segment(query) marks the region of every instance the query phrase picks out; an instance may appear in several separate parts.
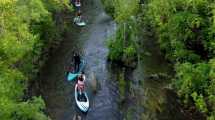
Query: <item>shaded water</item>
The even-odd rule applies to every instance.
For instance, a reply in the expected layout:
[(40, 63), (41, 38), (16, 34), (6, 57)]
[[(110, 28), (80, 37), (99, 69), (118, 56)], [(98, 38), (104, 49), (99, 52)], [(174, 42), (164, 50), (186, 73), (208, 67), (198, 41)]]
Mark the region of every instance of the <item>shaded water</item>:
[[(84, 2), (84, 9), (83, 15), (84, 15), (88, 25), (82, 28), (69, 24), (68, 28), (72, 30), (65, 34), (65, 38), (60, 47), (49, 60), (47, 64), (42, 71), (40, 76), (38, 77), (38, 81), (40, 81), (39, 90), (43, 97), (47, 106), (47, 114), (54, 120), (74, 120), (78, 119), (95, 120), (117, 120), (122, 119), (137, 120), (142, 119), (151, 120), (161, 118), (171, 119), (172, 113), (168, 114), (162, 114), (162, 110), (165, 99), (166, 95), (164, 89), (168, 85), (169, 81), (167, 80), (150, 80), (148, 76), (157, 73), (168, 73), (171, 68), (165, 61), (162, 56), (150, 41), (145, 41), (146, 46), (151, 54), (146, 55), (143, 59), (140, 58), (137, 69), (133, 70), (126, 68), (122, 68), (117, 65), (111, 65), (106, 62), (108, 51), (106, 44), (107, 38), (114, 34), (116, 30), (116, 25), (112, 19), (105, 13), (99, 0), (89, 0)], [(85, 71), (87, 78), (87, 90), (90, 97), (90, 108), (88, 113), (86, 114), (81, 113), (76, 107), (74, 99), (74, 82), (66, 82), (66, 72), (72, 59), (74, 51), (79, 51), (83, 56), (87, 63)], [(91, 84), (94, 80), (91, 74), (95, 74), (95, 79), (97, 79), (97, 84), (98, 88), (96, 94), (93, 93)], [(72, 17), (68, 16), (68, 21), (72, 22)], [(118, 87), (119, 84), (125, 87)], [(122, 82), (117, 82), (120, 78)]]
[(159, 46), (156, 42), (156, 38), (151, 30), (147, 30), (143, 29), (142, 34), (143, 32), (142, 38), (140, 38), (139, 50), (138, 64), (136, 69), (132, 71), (131, 70), (127, 70), (124, 72), (126, 81), (128, 81), (129, 86), (127, 87), (129, 93), (127, 97), (125, 98), (126, 104), (123, 108), (123, 118), (130, 120), (188, 120), (190, 119), (183, 109), (175, 92), (171, 88), (171, 79), (174, 71), (173, 67), (164, 57), (159, 48)]

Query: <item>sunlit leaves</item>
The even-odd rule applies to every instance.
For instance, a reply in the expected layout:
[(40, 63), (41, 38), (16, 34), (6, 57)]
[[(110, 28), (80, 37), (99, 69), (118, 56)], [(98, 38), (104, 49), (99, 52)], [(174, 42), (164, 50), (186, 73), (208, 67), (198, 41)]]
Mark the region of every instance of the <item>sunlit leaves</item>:
[[(208, 112), (212, 115), (214, 110), (215, 112), (215, 103), (214, 105), (215, 99), (215, 78), (214, 80), (215, 74), (214, 70), (215, 72), (214, 60), (211, 60), (209, 64), (204, 63), (194, 64), (187, 63), (183, 64), (179, 64), (176, 68), (177, 75), (176, 76), (177, 80), (176, 81), (176, 88), (178, 89), (179, 95), (183, 98), (185, 103), (187, 103), (192, 99), (199, 110), (203, 112)], [(211, 114), (208, 110), (208, 109), (212, 109), (211, 112)]]
[(16, 31), (10, 31), (12, 32), (6, 31), (5, 32), (0, 39), (1, 46), (3, 51), (6, 56), (3, 57), (7, 62), (9, 64), (13, 63), (22, 58), (26, 53), (31, 51), (34, 43), (35, 38), (36, 39), (32, 34), (28, 32), (28, 28), (23, 23), (23, 26), (19, 26)]
[(107, 12), (112, 16), (113, 16), (118, 23), (121, 23), (126, 22), (133, 17), (137, 15), (139, 8), (139, 4), (140, 0), (102, 0), (103, 3)]
[(42, 111), (45, 106), (44, 102), (41, 97), (38, 98), (34, 97), (33, 100), (30, 100), (26, 102), (22, 102), (16, 105), (15, 107), (16, 107), (13, 111), (11, 117), (11, 119), (18, 120), (16, 119), (21, 120), (30, 120), (28, 119), (37, 120), (48, 120), (48, 119), (42, 112)]
[(16, 11), (17, 15), (21, 18), (26, 18), (21, 20), (25, 21), (23, 22), (28, 22), (28, 23), (32, 21), (32, 20), (36, 22), (38, 22), (44, 19), (42, 19), (42, 18), (49, 15), (49, 14), (48, 10), (44, 7), (43, 2), (40, 0), (27, 0), (29, 1), (23, 0), (19, 0), (17, 3)]
[(192, 96), (194, 101), (195, 101), (195, 104), (200, 111), (204, 112), (208, 112), (206, 104), (203, 96), (202, 95), (198, 95), (197, 92), (195, 92), (190, 95)]
[(176, 8), (174, 2), (176, 0), (171, 1), (167, 0), (154, 0), (150, 1), (147, 7), (148, 7), (148, 9), (147, 14), (151, 15), (148, 17), (153, 17), (151, 18), (157, 22), (157, 25), (161, 25), (166, 22), (166, 21), (170, 16), (170, 15), (176, 11)]
[(211, 59), (213, 60), (210, 60), (211, 70), (209, 74), (210, 82), (209, 81), (209, 86), (207, 90), (207, 92), (209, 96), (209, 102), (211, 107), (213, 111), (212, 110), (212, 115), (215, 115), (215, 59)]
[(202, 93), (206, 92), (204, 90), (208, 85), (208, 78), (209, 70), (209, 65), (205, 64), (201, 64), (193, 65), (189, 63), (185, 63), (185, 64), (178, 65), (176, 68), (177, 74), (178, 83), (176, 87), (179, 87), (179, 90), (181, 95), (186, 94), (190, 94), (194, 92), (195, 90), (198, 93)]
[(215, 22), (214, 1), (210, 0), (148, 0), (145, 9), (146, 12), (144, 16), (149, 20), (148, 24), (154, 26), (158, 36), (161, 49), (165, 52), (167, 58), (177, 64), (175, 68), (176, 70), (176, 79), (174, 82), (180, 96), (185, 103), (194, 102), (197, 109), (207, 114), (210, 120), (214, 119), (213, 115), (215, 110), (214, 105), (215, 84), (214, 79), (214, 60), (209, 60), (214, 58), (215, 52), (215, 26)]
[(56, 27), (52, 18), (52, 13), (49, 11), (56, 11), (64, 9), (65, 4), (68, 4), (68, 2), (55, 0), (48, 0), (50, 1), (42, 0), (0, 0), (0, 64), (0, 120), (47, 120), (48, 118), (43, 114), (43, 110), (45, 106), (44, 101), (40, 98), (34, 98), (31, 100), (23, 101), (24, 90), (26, 89), (27, 83), (32, 73), (37, 73), (36, 65), (34, 64), (36, 60), (38, 60), (40, 56), (45, 43), (50, 44), (52, 39), (58, 37), (58, 33)]
[(3, 97), (8, 98), (14, 100), (18, 100), (22, 97), (23, 93), (23, 91), (25, 88), (25, 83), (26, 85), (25, 80), (26, 80), (24, 76), (23, 77), (22, 73), (16, 70), (12, 70), (7, 68), (6, 66), (2, 65), (0, 65), (1, 69), (0, 70), (0, 98)]
[(115, 17), (118, 22), (123, 22), (129, 19), (131, 18), (129, 17), (135, 16), (137, 13), (138, 9), (139, 5), (138, 7), (139, 0), (115, 0)]
[(71, 5), (68, 4), (70, 4), (70, 0), (42, 0), (40, 1), (44, 1), (43, 2), (45, 6), (49, 11), (54, 12), (60, 11), (64, 9), (68, 9), (68, 10), (72, 11), (73, 9)]

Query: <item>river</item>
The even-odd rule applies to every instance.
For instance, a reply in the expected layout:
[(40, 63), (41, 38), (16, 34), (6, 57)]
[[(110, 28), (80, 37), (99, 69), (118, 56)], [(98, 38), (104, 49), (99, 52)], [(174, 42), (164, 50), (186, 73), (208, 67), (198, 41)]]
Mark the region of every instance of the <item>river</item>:
[[(152, 79), (146, 79), (149, 78), (157, 73), (169, 73), (166, 71), (170, 71), (171, 67), (165, 61), (160, 53), (154, 47), (147, 39), (144, 43), (150, 43), (145, 45), (153, 49), (149, 49), (148, 54), (143, 58), (139, 57), (138, 67), (134, 70), (118, 66), (119, 65), (112, 65), (107, 62), (108, 49), (106, 44), (108, 40), (115, 32), (117, 28), (116, 24), (105, 12), (99, 0), (90, 0), (84, 1), (83, 8), (83, 14), (88, 26), (80, 28), (72, 24), (72, 17), (73, 16), (67, 16), (67, 21), (71, 22), (68, 26), (69, 31), (65, 33), (64, 39), (56, 52), (52, 54), (47, 63), (42, 70), (40, 75), (38, 77), (38, 81), (40, 81), (39, 88), (39, 94), (44, 98), (46, 105), (46, 111), (52, 120), (95, 120), (119, 120), (123, 119), (136, 120), (144, 119), (149, 120), (160, 119), (177, 119), (171, 109), (166, 112), (162, 108), (167, 109), (169, 108), (165, 106), (166, 96), (165, 88), (167, 88), (169, 84), (169, 80), (154, 80), (153, 76)], [(90, 97), (90, 108), (87, 114), (82, 113), (76, 108), (74, 97), (74, 82), (68, 82), (66, 79), (66, 72), (72, 59), (73, 53), (75, 52), (80, 52), (87, 63), (85, 70), (87, 78), (87, 90)], [(117, 80), (122, 78), (126, 84), (124, 91), (123, 98), (118, 86), (120, 84)], [(93, 89), (91, 84), (95, 78), (97, 82), (97, 88), (96, 93), (93, 93)], [(94, 73), (95, 77), (91, 77)]]

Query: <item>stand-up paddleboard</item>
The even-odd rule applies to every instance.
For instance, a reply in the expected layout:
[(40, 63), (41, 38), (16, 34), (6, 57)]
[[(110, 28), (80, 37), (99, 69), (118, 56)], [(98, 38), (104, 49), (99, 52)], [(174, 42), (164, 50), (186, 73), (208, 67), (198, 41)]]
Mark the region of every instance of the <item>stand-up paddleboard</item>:
[(86, 92), (84, 92), (80, 95), (78, 92), (78, 86), (76, 83), (75, 88), (75, 99), (77, 107), (83, 112), (87, 112), (89, 109), (89, 99)]
[(81, 18), (75, 17), (73, 21), (77, 26), (86, 26), (86, 22), (82, 21), (84, 20), (78, 20)]
[(80, 74), (81, 74), (81, 73), (83, 70), (86, 64), (87, 63), (83, 60), (81, 60), (80, 67), (78, 71), (73, 72), (69, 72), (67, 78), (68, 81), (72, 81), (75, 80), (76, 77)]
[(82, 22), (76, 22), (76, 25), (81, 26), (86, 26), (86, 24), (83, 20)]
[(74, 17), (73, 22), (75, 23), (80, 19), (78, 17)]

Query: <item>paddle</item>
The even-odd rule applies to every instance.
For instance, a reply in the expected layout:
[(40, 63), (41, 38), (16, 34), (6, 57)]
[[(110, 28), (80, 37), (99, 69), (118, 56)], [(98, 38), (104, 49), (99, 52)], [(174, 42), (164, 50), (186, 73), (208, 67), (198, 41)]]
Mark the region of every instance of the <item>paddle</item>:
[(79, 75), (81, 74), (77, 74), (69, 73), (67, 79), (68, 81), (72, 81), (76, 79), (75, 78)]
[(82, 72), (84, 68), (86, 64), (87, 63), (83, 60), (82, 59), (80, 66), (79, 71), (75, 72), (77, 73), (71, 73), (70, 71), (67, 77), (67, 80), (70, 81), (76, 80), (75, 79), (76, 77), (81, 74), (81, 70)]

